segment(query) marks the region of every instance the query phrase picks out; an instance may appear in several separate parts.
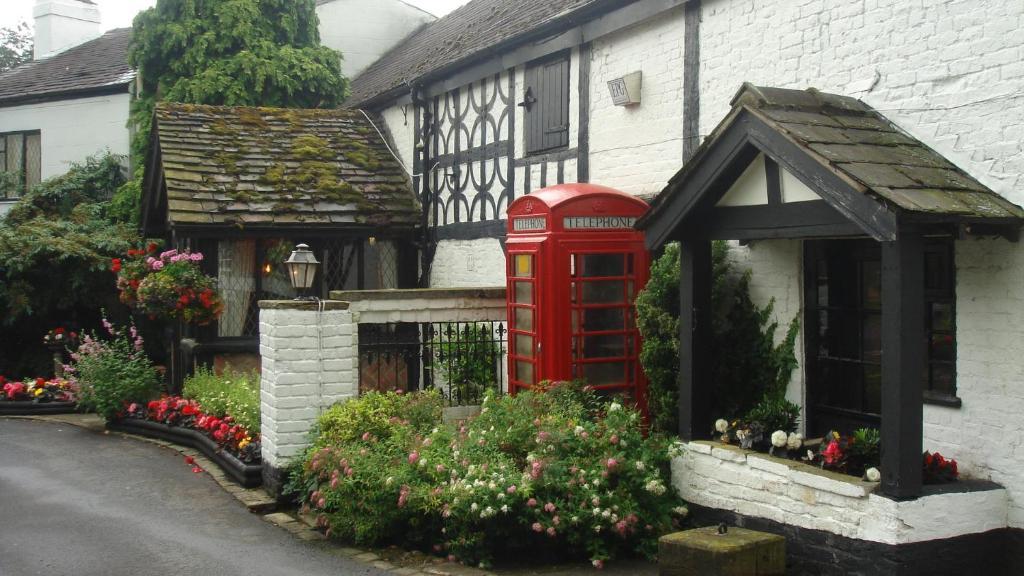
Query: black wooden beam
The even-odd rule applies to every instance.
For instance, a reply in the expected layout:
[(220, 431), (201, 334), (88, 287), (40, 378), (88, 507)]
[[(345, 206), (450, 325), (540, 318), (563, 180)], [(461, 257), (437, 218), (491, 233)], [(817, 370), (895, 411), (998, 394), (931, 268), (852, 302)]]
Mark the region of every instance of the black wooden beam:
[(707, 212), (707, 216), (701, 218), (703, 227), (711, 239), (751, 240), (781, 238), (799, 238), (863, 236), (865, 232), (824, 201), (807, 201), (786, 204), (754, 206), (716, 207)]
[(781, 177), (778, 164), (770, 158), (765, 157), (765, 169), (767, 192), (768, 201), (770, 205), (779, 205), (783, 203), (781, 184)]
[[(591, 91), (590, 82), (592, 47), (589, 42), (579, 47), (579, 75), (578, 92), (579, 110), (578, 133), (578, 154), (576, 182), (587, 183), (590, 177), (589, 162), (590, 148), (589, 144), (590, 134), (589, 124), (590, 120), (590, 105)], [(561, 176), (559, 182), (563, 182)]]
[(693, 156), (700, 144), (699, 128), (700, 110), (700, 92), (699, 81), (700, 59), (700, 22), (702, 9), (700, 0), (690, 0), (686, 5), (684, 15), (683, 93), (683, 161), (684, 165)]
[(921, 493), (922, 479), (923, 395), (922, 377), (925, 368), (924, 269), (923, 239), (916, 228), (903, 228), (895, 241), (882, 243), (882, 370), (881, 397), (881, 456), (882, 490), (886, 495), (900, 499), (917, 497)]
[(489, 220), (478, 222), (466, 222), (437, 227), (433, 230), (436, 236), (436, 240), (469, 240), (489, 238), (504, 238), (507, 231), (507, 220)]
[(685, 440), (689, 440), (707, 437), (711, 430), (711, 399), (712, 383), (708, 380), (709, 356), (708, 350), (711, 336), (711, 242), (705, 238), (683, 239), (680, 246), (680, 369), (678, 385), (679, 395), (679, 434)]

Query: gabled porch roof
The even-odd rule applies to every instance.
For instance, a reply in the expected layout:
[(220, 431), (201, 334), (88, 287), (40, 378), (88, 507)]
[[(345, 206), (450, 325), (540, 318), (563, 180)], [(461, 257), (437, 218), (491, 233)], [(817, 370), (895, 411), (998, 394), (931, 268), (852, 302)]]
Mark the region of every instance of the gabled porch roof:
[[(778, 191), (778, 169), (784, 171), (812, 190), (829, 208), (806, 201), (757, 213), (774, 221), (757, 222), (751, 210), (727, 209), (734, 215), (749, 221), (740, 229), (733, 224), (733, 234), (724, 237), (747, 239), (762, 237), (803, 237), (823, 234), (830, 225), (842, 236), (858, 232), (881, 241), (894, 240), (899, 226), (911, 223), (925, 224), (992, 225), (1006, 227), (1006, 232), (1014, 235), (1024, 217), (1023, 209), (1003, 198), (925, 144), (906, 133), (873, 108), (856, 99), (809, 89), (805, 91), (743, 85), (732, 101), (732, 109), (682, 170), (669, 183), (637, 226), (647, 230), (647, 244), (653, 248), (686, 234), (689, 228), (707, 227), (718, 202), (761, 153), (767, 160), (769, 204), (784, 204), (771, 194)], [(844, 223), (855, 227), (843, 230)]]

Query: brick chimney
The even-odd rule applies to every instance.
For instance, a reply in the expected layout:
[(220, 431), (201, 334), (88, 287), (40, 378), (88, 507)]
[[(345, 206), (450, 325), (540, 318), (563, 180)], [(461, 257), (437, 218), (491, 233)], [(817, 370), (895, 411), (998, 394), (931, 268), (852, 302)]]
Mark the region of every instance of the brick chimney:
[(36, 0), (33, 12), (35, 27), (34, 60), (46, 58), (93, 39), (101, 36), (101, 22), (99, 9), (92, 0)]

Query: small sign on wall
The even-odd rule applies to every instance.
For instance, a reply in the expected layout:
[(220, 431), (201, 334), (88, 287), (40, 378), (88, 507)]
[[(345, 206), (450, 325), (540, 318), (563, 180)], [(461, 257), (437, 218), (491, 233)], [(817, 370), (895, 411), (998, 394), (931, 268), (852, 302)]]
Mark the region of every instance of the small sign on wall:
[(637, 71), (618, 78), (608, 81), (608, 86), (614, 106), (627, 106), (636, 105), (641, 102), (642, 76), (642, 71)]

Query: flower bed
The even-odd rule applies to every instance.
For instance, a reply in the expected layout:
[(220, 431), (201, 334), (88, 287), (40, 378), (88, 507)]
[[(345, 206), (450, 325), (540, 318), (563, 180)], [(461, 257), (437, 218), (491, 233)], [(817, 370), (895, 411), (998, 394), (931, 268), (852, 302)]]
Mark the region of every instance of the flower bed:
[(0, 415), (56, 414), (74, 412), (77, 407), (76, 399), (77, 387), (73, 381), (61, 378), (46, 379), (42, 378), (28, 379), (21, 381), (9, 381), (0, 375), (0, 388), (2, 392), (0, 396)]
[(333, 408), (320, 417), (318, 437), (293, 474), (290, 485), (329, 535), (361, 544), (398, 543), (415, 546), (467, 563), (487, 565), (496, 556), (529, 553), (531, 558), (562, 556), (587, 558), (598, 567), (617, 555), (636, 553), (650, 556), (656, 552), (657, 538), (677, 526), (686, 509), (668, 484), (669, 440), (659, 435), (643, 436), (640, 414), (616, 403), (602, 403), (593, 392), (564, 383), (546, 393), (525, 392), (513, 397), (485, 398), (480, 415), (456, 426), (442, 423), (440, 398), (435, 394), (371, 393)]
[(197, 402), (178, 397), (167, 397), (144, 404), (132, 403), (120, 417), (107, 423), (110, 429), (159, 438), (198, 449), (215, 462), (230, 476), (245, 487), (255, 487), (262, 483), (262, 472), (259, 436), (250, 432), (244, 427), (234, 423), (230, 416), (220, 417), (204, 413)]

